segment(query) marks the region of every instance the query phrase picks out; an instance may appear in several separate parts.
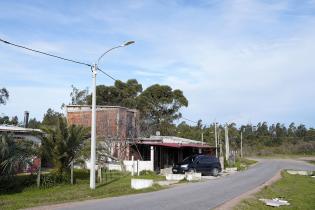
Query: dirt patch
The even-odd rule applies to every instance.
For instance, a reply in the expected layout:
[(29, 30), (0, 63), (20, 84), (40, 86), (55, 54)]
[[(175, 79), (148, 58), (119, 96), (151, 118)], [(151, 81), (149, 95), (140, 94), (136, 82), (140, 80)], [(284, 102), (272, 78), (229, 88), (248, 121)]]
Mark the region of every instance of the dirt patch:
[(220, 205), (215, 208), (215, 210), (231, 210), (239, 203), (243, 200), (251, 197), (256, 193), (263, 189), (266, 186), (272, 185), (272, 184), (280, 179), (281, 179), (281, 170), (279, 170), (274, 176), (263, 184), (255, 188), (240, 195)]

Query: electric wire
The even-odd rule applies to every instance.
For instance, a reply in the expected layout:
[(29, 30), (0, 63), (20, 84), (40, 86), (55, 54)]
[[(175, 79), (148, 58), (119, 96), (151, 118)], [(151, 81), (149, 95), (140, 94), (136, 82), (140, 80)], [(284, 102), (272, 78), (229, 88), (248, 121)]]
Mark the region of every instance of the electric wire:
[(67, 61), (74, 63), (83, 65), (91, 67), (93, 66), (90, 64), (89, 64), (82, 62), (71, 59), (65, 58), (60, 56), (54, 55), (50, 53), (45, 52), (38, 50), (37, 50), (27, 47), (17, 44), (4, 40), (0, 38), (0, 41), (6, 44), (14, 46), (20, 48), (30, 51), (45, 55), (56, 58)]
[[(42, 51), (30, 48), (22, 45), (16, 44), (0, 38), (0, 41), (4, 43), (9, 45), (27, 50), (33, 52), (45, 55), (56, 58), (66, 61), (67, 61), (78, 64), (84, 65), (89, 67), (93, 67), (91, 66), (93, 65), (82, 62), (71, 59), (66, 58), (49, 53)], [(114, 81), (117, 81), (117, 79), (112, 76), (111, 75), (107, 73), (103, 70), (101, 68), (97, 67), (97, 71), (98, 70), (105, 75)], [(181, 118), (190, 122), (195, 123), (197, 124), (198, 122), (191, 120), (187, 118), (181, 116)], [(152, 101), (149, 101), (151, 104), (152, 105), (156, 105), (157, 103), (158, 102), (153, 103)], [(149, 100), (149, 98), (148, 97), (144, 97), (146, 98)], [(103, 53), (102, 57), (104, 55)], [(115, 49), (114, 47), (113, 49)], [(110, 50), (112, 50), (111, 48)]]

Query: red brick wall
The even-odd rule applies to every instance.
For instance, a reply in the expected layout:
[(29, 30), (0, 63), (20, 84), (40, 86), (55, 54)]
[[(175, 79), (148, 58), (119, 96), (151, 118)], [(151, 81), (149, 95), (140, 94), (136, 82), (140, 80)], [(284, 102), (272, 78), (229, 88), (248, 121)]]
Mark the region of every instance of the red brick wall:
[[(129, 148), (120, 149), (119, 141), (126, 141), (127, 139), (131, 140), (137, 138), (139, 129), (138, 126), (138, 119), (139, 115), (136, 110), (130, 110), (126, 108), (120, 107), (104, 107), (100, 109), (97, 109), (96, 118), (96, 130), (97, 136), (107, 139), (112, 139), (119, 142), (113, 151), (116, 157), (122, 155), (128, 158), (129, 154)], [(79, 107), (74, 107), (68, 106), (72, 108), (67, 111), (67, 118), (68, 124), (72, 124), (81, 125), (87, 127), (91, 127), (91, 113), (90, 109), (86, 108), (82, 109), (78, 106)], [(120, 154), (119, 150), (124, 150), (124, 154)]]
[[(115, 107), (113, 108), (108, 108), (97, 110), (96, 117), (96, 130), (97, 136), (101, 136), (103, 137), (124, 139), (128, 138), (137, 137), (138, 133), (138, 128), (137, 121), (138, 115), (136, 111), (132, 111), (125, 108), (119, 107)], [(67, 120), (69, 124), (73, 124), (80, 125), (87, 127), (91, 127), (91, 111), (67, 111)]]

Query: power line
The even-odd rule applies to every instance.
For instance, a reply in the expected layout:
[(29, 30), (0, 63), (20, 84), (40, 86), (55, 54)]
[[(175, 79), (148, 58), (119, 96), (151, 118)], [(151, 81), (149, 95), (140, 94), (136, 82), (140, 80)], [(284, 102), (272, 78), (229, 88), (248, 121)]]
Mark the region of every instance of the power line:
[(198, 122), (194, 121), (184, 117), (181, 117), (181, 118), (190, 122), (198, 124)]
[(112, 76), (107, 73), (98, 67), (97, 67), (99, 71), (106, 75), (108, 77), (115, 81), (117, 81), (117, 79), (116, 79)]
[[(7, 41), (0, 38), (0, 41), (6, 44), (16, 47), (20, 48), (37, 53), (45, 55), (56, 58), (67, 61), (74, 63), (83, 65), (87, 66), (92, 67), (92, 66), (93, 65), (82, 62), (71, 59), (66, 58), (49, 53), (34, 49), (24, 46)], [(105, 75), (114, 81), (118, 81), (114, 77), (104, 71), (98, 67), (97, 67), (99, 71), (103, 73)], [(194, 121), (184, 117), (181, 117), (181, 118), (190, 122), (198, 124), (197, 123), (199, 122)], [(149, 101), (151, 104), (152, 105), (156, 105), (157, 103), (158, 102), (153, 103)], [(147, 96), (146, 98), (149, 100), (149, 99)]]
[(38, 50), (37, 50), (27, 47), (20, 45), (4, 40), (0, 38), (0, 41), (6, 44), (20, 48), (30, 51), (45, 55), (56, 58), (67, 61), (91, 67), (93, 66), (90, 64), (85, 63), (70, 59), (55, 55), (48, 53)]

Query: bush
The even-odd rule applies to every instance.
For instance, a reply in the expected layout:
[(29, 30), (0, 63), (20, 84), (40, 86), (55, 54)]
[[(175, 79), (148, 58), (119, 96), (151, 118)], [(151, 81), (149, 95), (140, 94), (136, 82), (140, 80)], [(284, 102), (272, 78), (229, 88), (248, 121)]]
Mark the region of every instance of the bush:
[[(65, 173), (60, 174), (55, 172), (50, 172), (52, 173), (42, 175), (41, 178), (41, 182), (40, 186), (44, 188), (47, 188), (55, 186), (59, 184), (70, 184), (71, 180), (71, 178), (69, 174)], [(74, 181), (75, 183), (75, 180)]]
[(144, 170), (140, 172), (140, 175), (149, 176), (153, 176), (157, 174), (153, 171), (145, 170)]
[(32, 186), (36, 184), (36, 175), (17, 175), (19, 176), (7, 177), (0, 177), (0, 194), (14, 193), (21, 192), (24, 188)]

